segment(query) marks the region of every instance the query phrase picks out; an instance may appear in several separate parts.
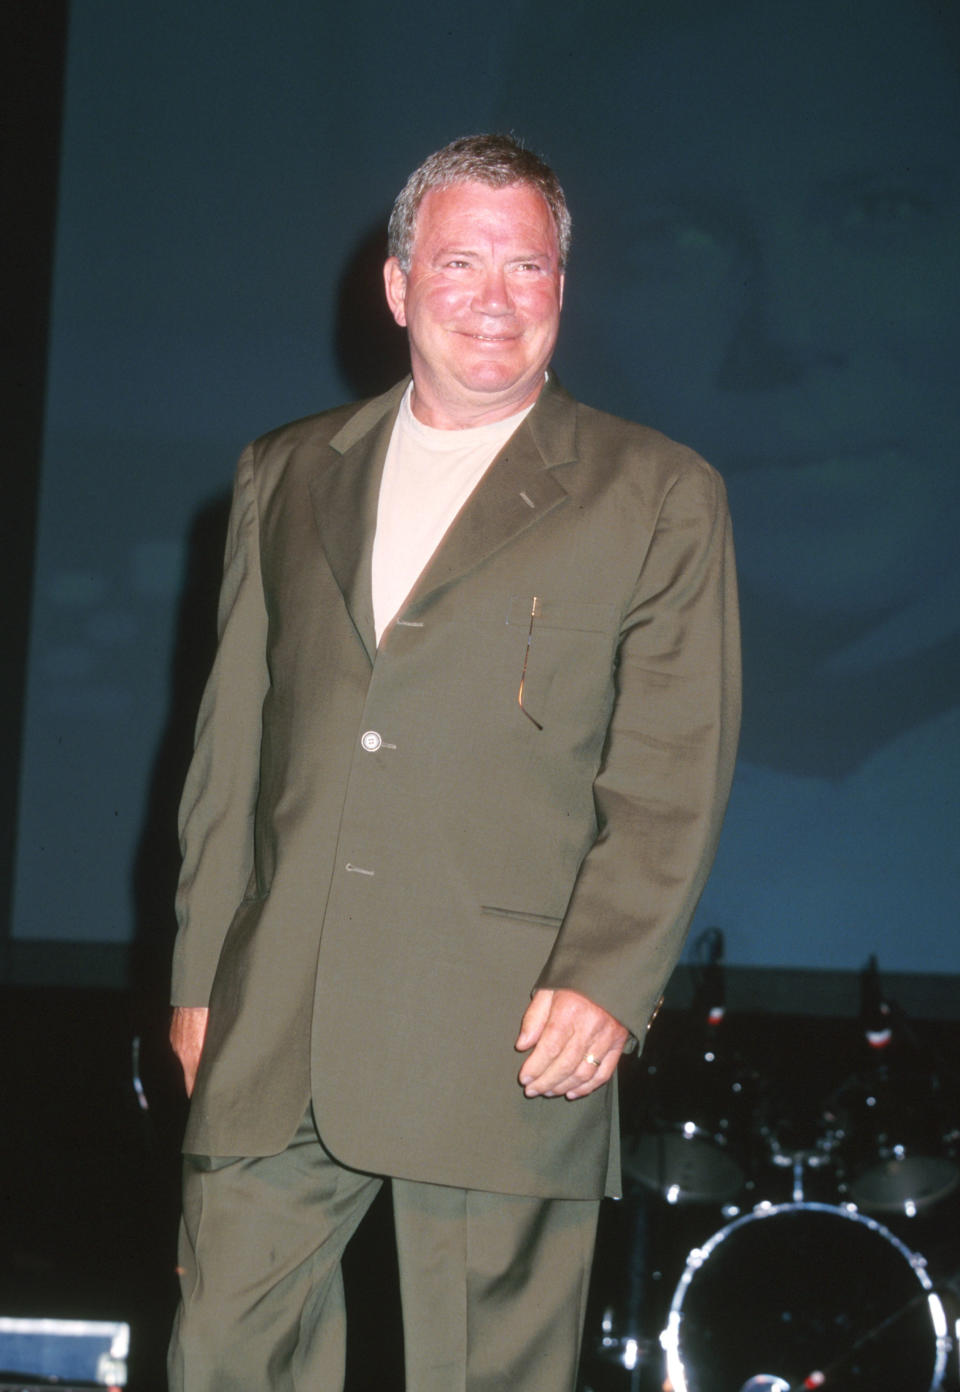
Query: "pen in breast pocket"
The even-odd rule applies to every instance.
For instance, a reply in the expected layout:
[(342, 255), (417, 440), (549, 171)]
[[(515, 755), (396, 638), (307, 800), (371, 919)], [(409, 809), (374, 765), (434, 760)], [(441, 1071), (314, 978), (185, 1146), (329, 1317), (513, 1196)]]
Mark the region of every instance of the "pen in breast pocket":
[(535, 617), (537, 616), (539, 601), (538, 597), (534, 596), (531, 603), (530, 618), (526, 642), (522, 669), (517, 699), (521, 711), (534, 725), (537, 729), (542, 731), (543, 726), (524, 706), (523, 698), (527, 668)]

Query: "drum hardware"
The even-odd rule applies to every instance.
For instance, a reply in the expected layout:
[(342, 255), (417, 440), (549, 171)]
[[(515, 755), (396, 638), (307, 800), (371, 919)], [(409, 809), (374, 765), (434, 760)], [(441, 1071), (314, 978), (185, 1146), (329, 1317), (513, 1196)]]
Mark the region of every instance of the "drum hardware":
[[(646, 1192), (602, 1207), (597, 1235), (597, 1252), (586, 1325), (579, 1392), (650, 1392), (661, 1387), (662, 1357), (658, 1339), (660, 1315), (676, 1277), (671, 1264), (669, 1282), (664, 1282), (656, 1259), (664, 1255), (663, 1244), (666, 1240), (671, 1254), (676, 1254), (676, 1225), (689, 1224), (690, 1214), (668, 1209), (656, 1196)], [(694, 1241), (703, 1235), (704, 1229), (695, 1225), (690, 1233)]]
[(864, 1211), (913, 1218), (935, 1206), (960, 1186), (960, 1171), (956, 1151), (956, 1116), (951, 1116), (943, 1082), (943, 1060), (935, 1049), (921, 1045), (906, 1014), (885, 994), (875, 954), (871, 956), (861, 974), (861, 1025), (869, 1053), (877, 1062), (847, 1080), (828, 1101), (826, 1112), (836, 1124), (842, 1151), (843, 1190)]
[(839, 1143), (836, 1131), (825, 1124), (821, 1104), (808, 1101), (806, 1107), (789, 1109), (781, 1096), (775, 1103), (767, 1097), (755, 1130), (755, 1151), (758, 1161), (753, 1189), (758, 1197), (778, 1202), (835, 1201), (838, 1190), (837, 1166)]
[(627, 1384), (630, 1392), (639, 1387), (642, 1370), (650, 1366), (651, 1360), (659, 1359), (659, 1349), (655, 1340), (639, 1338), (636, 1334), (618, 1333), (616, 1313), (611, 1306), (604, 1310), (601, 1325), (601, 1335), (595, 1355), (603, 1363), (624, 1370), (629, 1376)]
[[(825, 1388), (829, 1389), (843, 1387), (844, 1370), (849, 1361), (857, 1356), (871, 1343), (880, 1339), (902, 1320), (925, 1304), (930, 1308), (938, 1338), (944, 1342), (944, 1361), (952, 1346), (947, 1330), (946, 1316), (939, 1298), (941, 1291), (951, 1288), (951, 1283), (947, 1281), (931, 1286), (914, 1296), (875, 1327), (868, 1331), (826, 1369), (817, 1369), (810, 1372), (798, 1386), (803, 1389)], [(786, 1386), (786, 1392), (795, 1392), (792, 1388)], [(923, 1258), (914, 1258), (921, 1263)]]
[(771, 1163), (778, 1169), (790, 1169), (792, 1180), (791, 1202), (802, 1203), (807, 1196), (805, 1175), (809, 1172), (817, 1172), (828, 1169), (834, 1165), (833, 1141), (826, 1138), (811, 1149), (802, 1149), (787, 1151), (781, 1149), (775, 1137), (768, 1138), (768, 1152)]
[(784, 1392), (820, 1386), (851, 1392), (939, 1392), (951, 1346), (944, 1307), (926, 1269), (925, 1261), (875, 1220), (849, 1209), (814, 1203), (764, 1204), (726, 1226), (689, 1254), (660, 1339), (666, 1356), (667, 1384), (675, 1392), (755, 1392), (762, 1387)]
[(621, 1336), (616, 1333), (615, 1313), (612, 1307), (607, 1307), (604, 1312), (601, 1327), (600, 1348), (607, 1359), (631, 1371), (636, 1368), (640, 1360), (641, 1342), (634, 1336)]
[(722, 1003), (705, 1007), (711, 992), (702, 992), (694, 1019), (672, 1018), (672, 1033), (655, 1033), (641, 1066), (646, 1072), (644, 1127), (625, 1146), (624, 1173), (642, 1186), (656, 1234), (641, 1302), (632, 1301), (630, 1327), (605, 1327), (601, 1348), (618, 1390), (636, 1346), (645, 1378), (636, 1385), (650, 1390), (657, 1368), (648, 1343), (631, 1335), (658, 1329), (667, 1369), (663, 1387), (678, 1392), (832, 1392), (960, 1392), (960, 1319), (949, 1333), (940, 1291), (929, 1278), (951, 1264), (953, 1223), (960, 1214), (960, 1094), (951, 1070), (887, 1003), (862, 1013), (868, 1066), (843, 1079), (847, 1069), (828, 1074), (841, 1052), (826, 1052), (810, 1029), (811, 1055), (784, 1056), (782, 1067), (750, 1066), (753, 1044), (741, 1054), (730, 1048)]
[(603, 1310), (600, 1337), (585, 1345), (584, 1356), (581, 1366), (581, 1380), (577, 1383), (578, 1392), (637, 1392), (662, 1385), (662, 1353), (657, 1338), (627, 1331), (631, 1326), (622, 1322), (619, 1313), (611, 1305)]
[(725, 1204), (739, 1196), (746, 1186), (748, 1170), (746, 1146), (750, 1126), (752, 1074), (728, 1048), (724, 1035), (723, 934), (717, 929), (708, 929), (693, 946), (700, 959), (699, 979), (683, 1044), (661, 1066), (654, 1062), (647, 1067), (649, 1101), (646, 1122), (638, 1137), (624, 1148), (623, 1163), (625, 1175), (660, 1195), (669, 1204)]

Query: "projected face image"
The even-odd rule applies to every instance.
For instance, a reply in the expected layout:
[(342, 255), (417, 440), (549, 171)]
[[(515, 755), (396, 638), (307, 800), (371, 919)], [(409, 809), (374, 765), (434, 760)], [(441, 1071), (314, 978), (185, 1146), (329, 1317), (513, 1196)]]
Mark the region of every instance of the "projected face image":
[[(569, 337), (591, 367), (591, 390), (613, 409), (641, 417), (701, 449), (724, 473), (731, 495), (745, 612), (748, 693), (756, 708), (785, 698), (796, 729), (805, 684), (833, 682), (828, 701), (860, 700), (852, 675), (933, 648), (955, 629), (960, 419), (956, 364), (960, 358), (960, 85), (941, 31), (924, 6), (891, 4), (836, 7), (813, 0), (798, 6), (704, 5), (703, 19), (646, 34), (642, 15), (630, 23), (632, 41), (603, 74), (620, 98), (603, 159), (577, 195), (583, 258), (572, 263)], [(899, 695), (867, 701), (858, 724), (866, 745), (884, 742), (907, 709)], [(949, 680), (935, 671), (923, 678), (934, 702)], [(614, 200), (602, 183), (614, 168), (627, 183)], [(760, 728), (747, 715), (746, 749)]]

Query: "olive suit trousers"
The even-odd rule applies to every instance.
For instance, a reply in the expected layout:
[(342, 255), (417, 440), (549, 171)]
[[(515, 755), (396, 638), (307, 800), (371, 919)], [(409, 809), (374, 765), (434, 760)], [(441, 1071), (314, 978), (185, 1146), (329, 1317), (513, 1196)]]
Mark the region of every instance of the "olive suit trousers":
[[(340, 1264), (343, 1252), (384, 1180), (339, 1166), (321, 1146), (309, 1112), (287, 1149), (279, 1155), (251, 1158), (186, 1156), (180, 1244), (181, 1301), (174, 1327), (168, 1363), (170, 1392), (340, 1392), (344, 1385), (346, 1320)], [(591, 1200), (546, 1199), (488, 1193), (394, 1179), (392, 1185), (403, 1319), (406, 1392), (571, 1392), (575, 1384), (599, 1204)]]

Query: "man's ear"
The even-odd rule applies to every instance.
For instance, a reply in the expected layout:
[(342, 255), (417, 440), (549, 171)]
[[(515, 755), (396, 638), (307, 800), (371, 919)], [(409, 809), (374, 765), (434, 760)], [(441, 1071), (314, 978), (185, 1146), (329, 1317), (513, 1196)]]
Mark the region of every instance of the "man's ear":
[(405, 300), (407, 277), (396, 257), (389, 257), (384, 265), (384, 280), (386, 297), (389, 308), (397, 324), (402, 327), (406, 327)]

